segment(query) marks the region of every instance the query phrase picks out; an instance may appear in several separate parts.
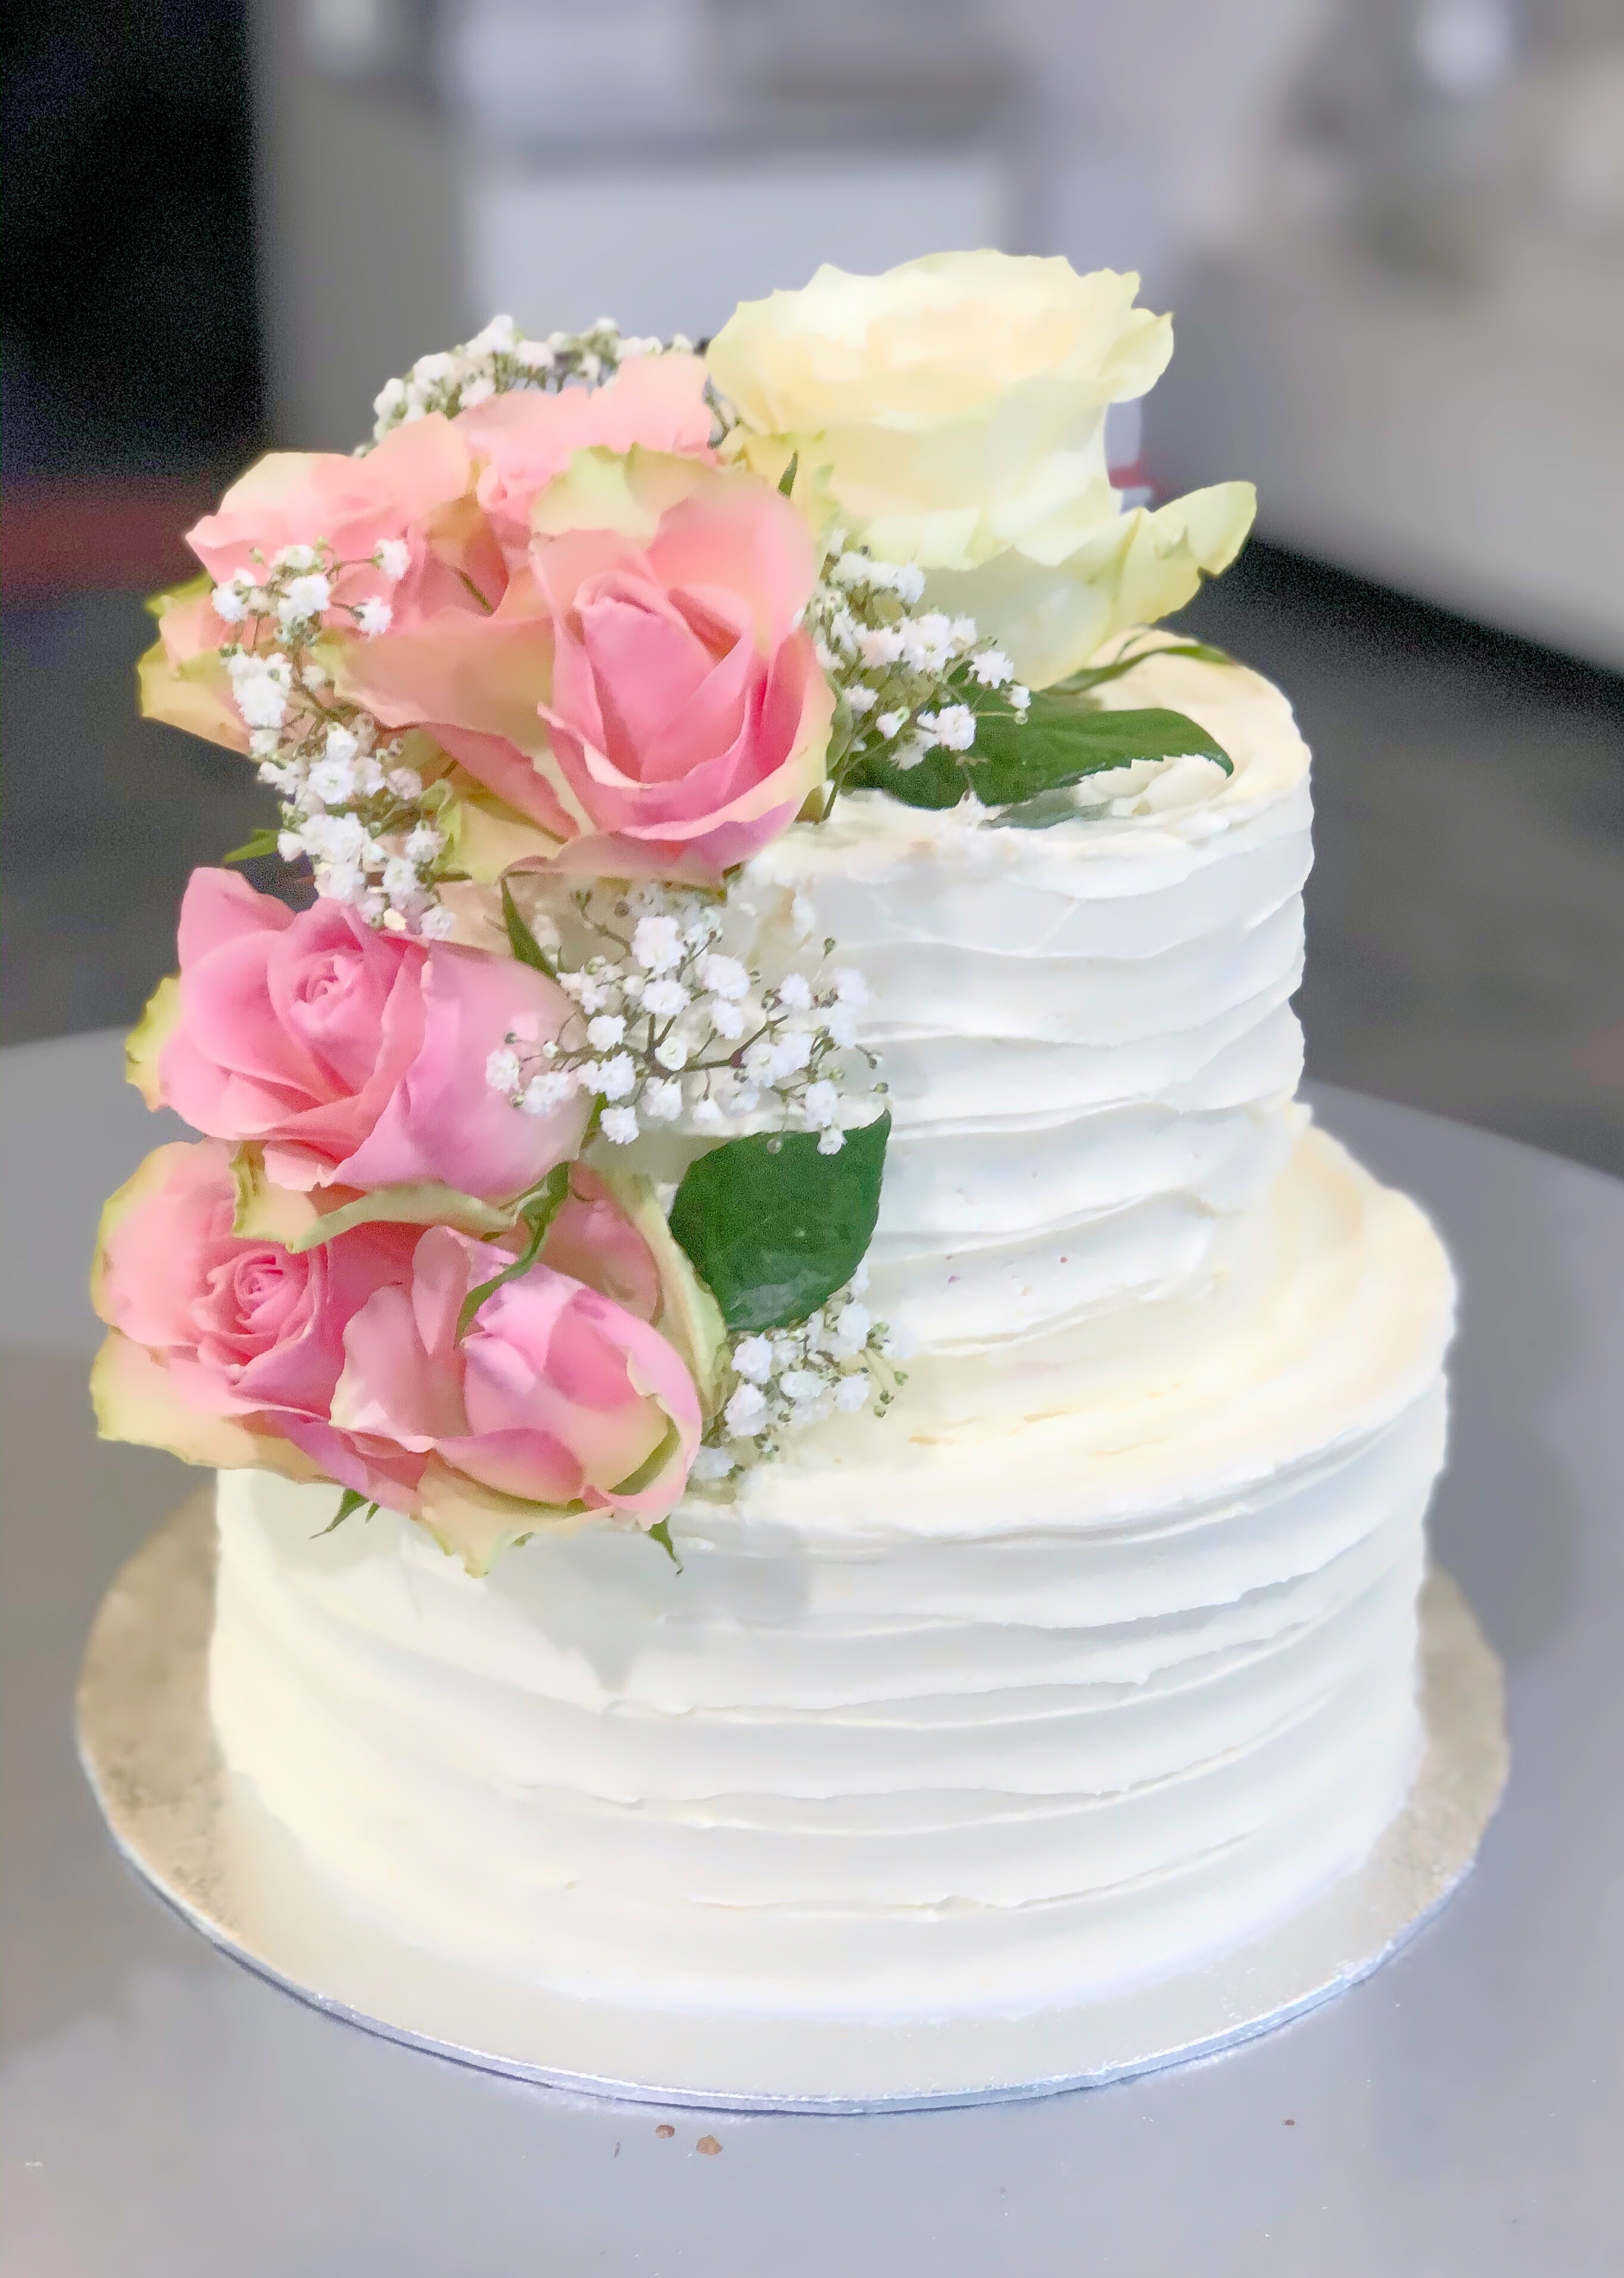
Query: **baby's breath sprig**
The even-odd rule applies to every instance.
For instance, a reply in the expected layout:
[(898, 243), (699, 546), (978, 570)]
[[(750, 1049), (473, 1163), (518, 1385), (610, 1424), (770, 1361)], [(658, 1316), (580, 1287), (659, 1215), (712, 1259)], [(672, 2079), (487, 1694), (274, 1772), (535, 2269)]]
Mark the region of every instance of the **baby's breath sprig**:
[(873, 1319), (864, 1300), (868, 1282), (867, 1267), (860, 1265), (849, 1284), (804, 1321), (785, 1329), (739, 1338), (730, 1350), (727, 1394), (695, 1457), (690, 1480), (696, 1487), (729, 1494), (737, 1474), (782, 1454), (784, 1441), (837, 1414), (853, 1414), (873, 1404), (875, 1414), (885, 1415), (907, 1375), (896, 1364), (909, 1357), (912, 1343), (903, 1332)]
[(812, 973), (790, 969), (771, 981), (720, 946), (728, 922), (718, 901), (653, 883), (628, 888), (600, 884), (576, 888), (556, 915), (538, 910), (527, 920), (530, 936), (579, 1012), (560, 1039), (538, 1042), (511, 1033), (487, 1061), (487, 1082), (522, 1112), (543, 1115), (578, 1091), (599, 1100), (600, 1133), (612, 1145), (629, 1144), (649, 1126), (675, 1127), (700, 1135), (769, 1119), (776, 1128), (816, 1130), (820, 1153), (839, 1153), (848, 1128), (872, 1113), (873, 1083), (858, 1096), (844, 1089), (848, 1052), (875, 1067), (857, 1040), (857, 1014), (868, 999), (865, 983), (855, 969), (827, 967), (835, 944), (827, 939)]
[[(375, 399), (374, 443), (382, 441), (394, 428), (437, 411), (451, 417), (500, 394), (518, 390), (558, 392), (570, 386), (594, 387), (606, 383), (629, 359), (671, 351), (691, 352), (693, 343), (679, 333), (667, 340), (622, 334), (612, 318), (601, 317), (582, 333), (555, 331), (542, 338), (522, 337), (513, 317), (505, 314), (495, 317), (467, 344), (420, 357), (405, 375), (389, 379)], [(712, 394), (713, 407), (718, 411), (718, 440), (732, 421)]]
[(212, 591), (213, 610), (237, 632), (220, 651), (261, 781), (279, 793), (281, 828), (255, 834), (236, 858), (276, 852), (289, 862), (309, 860), (318, 895), (355, 906), (370, 924), (398, 933), (439, 938), (453, 923), (437, 898), (446, 842), (435, 820), (440, 793), (405, 761), (405, 747), (365, 711), (338, 698), (315, 652), (323, 627), (336, 618), (370, 637), (388, 630), (392, 605), (376, 592), (348, 601), (341, 591), (350, 573), (365, 570), (370, 583), (397, 584), (409, 565), (405, 542), (385, 539), (367, 562), (342, 562), (324, 539), (285, 547), (268, 562), (262, 554)]
[(827, 761), (827, 811), (869, 758), (881, 757), (907, 771), (936, 747), (967, 753), (974, 745), (978, 715), (1025, 720), (1032, 699), (1003, 651), (981, 639), (974, 617), (919, 608), (926, 581), (918, 566), (881, 562), (836, 531), (804, 622), (836, 693), (837, 712)]

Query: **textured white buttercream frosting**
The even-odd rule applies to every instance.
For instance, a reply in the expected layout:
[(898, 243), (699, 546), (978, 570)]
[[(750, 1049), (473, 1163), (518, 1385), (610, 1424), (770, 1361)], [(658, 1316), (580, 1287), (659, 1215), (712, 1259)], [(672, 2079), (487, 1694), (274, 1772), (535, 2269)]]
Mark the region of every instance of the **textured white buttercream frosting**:
[(875, 1310), (917, 1327), (923, 1352), (892, 1415), (835, 1418), (750, 1476), (736, 1505), (685, 1504), (673, 1520), (682, 1572), (642, 1536), (601, 1525), (533, 1540), (478, 1582), (392, 1514), (322, 1537), (333, 1492), (225, 1475), (212, 1693), (222, 1747), (353, 1908), (414, 1941), (581, 1993), (704, 2009), (884, 2018), (1025, 2009), (1155, 1975), (1254, 1930), (1361, 1857), (1401, 1800), (1415, 1747), (1414, 1611), (1426, 1500), (1441, 1456), (1450, 1273), (1422, 1213), (1374, 1183), (1295, 1108), (1301, 879), (1308, 860), (1306, 756), (1282, 699), (1249, 674), (1165, 659), (1122, 685), (1120, 701), (1172, 703), (1210, 722), (1237, 761), (1231, 779), (1198, 762), (1101, 790), (1102, 813), (1049, 831), (1016, 832), (863, 798), (780, 841), (751, 872), (764, 927), (796, 891), (870, 978), (896, 1124), (873, 1265)]

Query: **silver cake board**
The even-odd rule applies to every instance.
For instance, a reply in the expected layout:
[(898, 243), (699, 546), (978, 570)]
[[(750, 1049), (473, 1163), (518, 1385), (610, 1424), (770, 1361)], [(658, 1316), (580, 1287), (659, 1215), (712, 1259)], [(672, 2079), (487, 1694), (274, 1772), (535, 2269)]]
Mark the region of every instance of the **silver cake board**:
[(455, 1963), (398, 1940), (348, 1915), (246, 1786), (222, 1769), (207, 1708), (207, 1652), (212, 1626), (215, 1548), (212, 1497), (195, 1496), (127, 1563), (103, 1600), (88, 1646), (78, 1699), (80, 1760), (118, 1846), (140, 1874), (214, 1945), (303, 2000), (367, 2030), (469, 2065), (565, 2089), (645, 2102), (751, 2111), (857, 2114), (1024, 2098), (1106, 2082), (1216, 2052), (1272, 2029), (1360, 1982), (1422, 1927), (1466, 1875), (1506, 1783), (1507, 1762), (1501, 1668), (1453, 1582), (1435, 1570), (1422, 1590), (1421, 1631), (1423, 1754), (1409, 1796), (1365, 1862), (1274, 1929), (1194, 1968), (1101, 1999), (1025, 2015), (889, 2024), (646, 2009), (573, 1999), (522, 1981)]

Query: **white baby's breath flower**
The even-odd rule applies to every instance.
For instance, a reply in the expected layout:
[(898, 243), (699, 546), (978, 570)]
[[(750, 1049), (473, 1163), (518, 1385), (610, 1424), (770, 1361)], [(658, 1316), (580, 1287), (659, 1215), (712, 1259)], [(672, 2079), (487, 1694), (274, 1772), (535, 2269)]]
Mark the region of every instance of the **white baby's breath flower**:
[(442, 834), (430, 824), (419, 823), (408, 835), (403, 845), (403, 851), (407, 858), (420, 868), (427, 867), (438, 857), (445, 843)]
[(835, 1409), (845, 1413), (858, 1412), (865, 1407), (871, 1395), (872, 1386), (870, 1378), (865, 1372), (854, 1372), (842, 1376), (835, 1390), (834, 1398)]
[(487, 1084), (492, 1089), (505, 1095), (511, 1095), (518, 1089), (521, 1071), (518, 1055), (511, 1045), (503, 1045), (493, 1050), (487, 1057), (485, 1074)]
[(906, 711), (893, 708), (877, 715), (874, 724), (876, 732), (887, 741), (895, 739), (907, 723), (909, 715)]
[(421, 776), (413, 768), (401, 767), (392, 769), (385, 778), (387, 787), (392, 793), (404, 803), (414, 803), (421, 795), (423, 788)]
[(795, 971), (785, 975), (777, 990), (778, 999), (781, 1005), (795, 1011), (805, 1011), (812, 1005), (812, 989), (804, 975)]
[(740, 1385), (728, 1400), (723, 1412), (723, 1420), (730, 1434), (736, 1437), (754, 1437), (759, 1433), (766, 1415), (766, 1401), (761, 1390), (754, 1384), (747, 1382)]
[(725, 1041), (735, 1042), (744, 1034), (746, 1016), (743, 1006), (730, 1000), (713, 997), (705, 1001), (705, 1012), (716, 1035)]
[(530, 1078), (519, 1104), (524, 1112), (533, 1116), (545, 1115), (565, 1104), (575, 1093), (576, 1087), (573, 1075), (562, 1071), (545, 1071)]
[(864, 668), (867, 670), (883, 672), (900, 661), (903, 654), (904, 635), (901, 628), (894, 624), (861, 630), (858, 637), (858, 652)]
[(698, 976), (703, 987), (715, 996), (731, 1001), (742, 1001), (749, 992), (750, 976), (743, 964), (735, 958), (719, 953), (710, 953), (700, 961)]
[(326, 575), (318, 571), (291, 577), (278, 603), (277, 613), (279, 622), (285, 626), (291, 626), (319, 617), (330, 606), (332, 596), (332, 582)]
[(841, 1112), (841, 1099), (837, 1086), (825, 1078), (807, 1086), (803, 1104), (808, 1124), (812, 1128), (831, 1128), (838, 1124)]
[(370, 638), (383, 634), (389, 630), (393, 615), (392, 605), (381, 599), (370, 598), (360, 602), (355, 613), (357, 626), (362, 633)]
[(660, 1018), (674, 1017), (687, 1009), (690, 1000), (689, 992), (678, 980), (666, 976), (660, 976), (649, 982), (644, 988), (641, 1002), (645, 1011)]
[(452, 912), (440, 904), (435, 904), (424, 911), (418, 921), (418, 929), (422, 935), (431, 939), (445, 939), (454, 930), (456, 921)]
[(637, 1115), (632, 1108), (622, 1106), (606, 1108), (602, 1115), (600, 1128), (604, 1137), (611, 1143), (621, 1145), (629, 1144), (639, 1136), (639, 1126)]
[(683, 949), (680, 928), (675, 919), (666, 914), (640, 917), (633, 931), (632, 953), (638, 965), (652, 975), (668, 972), (682, 962)]
[(326, 863), (316, 867), (314, 883), (320, 897), (344, 902), (356, 901), (364, 890), (364, 875), (357, 863)]
[(623, 1041), (626, 1028), (625, 1018), (620, 1014), (605, 1014), (597, 1015), (588, 1023), (587, 1038), (593, 1050), (600, 1053), (611, 1051)]
[(410, 562), (409, 548), (404, 540), (398, 539), (387, 539), (380, 542), (373, 556), (374, 562), (383, 576), (393, 584), (397, 583), (405, 576)]
[(311, 789), (325, 802), (334, 805), (341, 804), (353, 795), (355, 787), (354, 766), (348, 760), (326, 758), (315, 763), (309, 770), (309, 780)]
[(772, 1373), (773, 1357), (771, 1342), (765, 1337), (755, 1334), (743, 1338), (734, 1346), (731, 1357), (734, 1369), (742, 1379), (758, 1385), (765, 1384)]
[(610, 1101), (624, 1100), (634, 1090), (637, 1080), (636, 1064), (629, 1054), (622, 1052), (589, 1066), (585, 1073), (590, 1076), (591, 1088)]
[(210, 594), (210, 604), (216, 615), (227, 623), (240, 623), (248, 615), (247, 605), (243, 596), (233, 585), (223, 584), (215, 587)]
[(680, 1074), (686, 1066), (690, 1055), (689, 1044), (679, 1033), (673, 1031), (656, 1044), (653, 1056), (659, 1065), (675, 1074)]
[(239, 677), (233, 688), (234, 699), (244, 722), (251, 729), (280, 730), (286, 717), (288, 697), (280, 684), (267, 673)]
[(644, 1086), (640, 1103), (644, 1112), (650, 1120), (657, 1121), (673, 1121), (682, 1114), (683, 1107), (682, 1087), (674, 1078), (658, 1078), (648, 1081)]
[(960, 704), (942, 707), (935, 712), (926, 711), (919, 714), (919, 726), (929, 732), (942, 746), (955, 751), (967, 751), (975, 743), (976, 718), (970, 707)]
[(736, 1468), (733, 1459), (723, 1449), (711, 1446), (702, 1446), (696, 1450), (690, 1472), (690, 1479), (701, 1486), (717, 1484), (729, 1477)]
[(718, 1102), (707, 1093), (695, 1103), (690, 1112), (690, 1120), (695, 1128), (701, 1131), (710, 1131), (722, 1128), (726, 1120), (721, 1108)]

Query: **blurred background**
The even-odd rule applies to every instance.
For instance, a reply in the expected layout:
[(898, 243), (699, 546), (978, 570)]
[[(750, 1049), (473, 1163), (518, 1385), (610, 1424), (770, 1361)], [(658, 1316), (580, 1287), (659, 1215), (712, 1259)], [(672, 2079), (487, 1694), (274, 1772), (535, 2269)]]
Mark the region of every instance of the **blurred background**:
[(269, 443), (347, 448), (366, 432), (381, 379), (506, 309), (535, 331), (611, 316), (634, 332), (711, 331), (737, 298), (803, 282), (821, 259), (870, 271), (935, 247), (993, 244), (1142, 271), (1147, 300), (1176, 311), (1172, 371), (1112, 432), (1118, 480), (1168, 493), (1240, 473), (1260, 485), (1259, 538), (1185, 619), (1286, 685), (1315, 751), (1319, 827), (1304, 1012), (1311, 1073), (1476, 1121), (1624, 1173), (1624, 7), (1611, 0), (11, 0), (3, 31), (9, 213), (4, 244), (4, 1040), (14, 1043), (127, 1021), (172, 958), (173, 911), (187, 874), (271, 815), (241, 762), (134, 716), (132, 663), (149, 636), (141, 595), (186, 570), (179, 536), (244, 459)]

